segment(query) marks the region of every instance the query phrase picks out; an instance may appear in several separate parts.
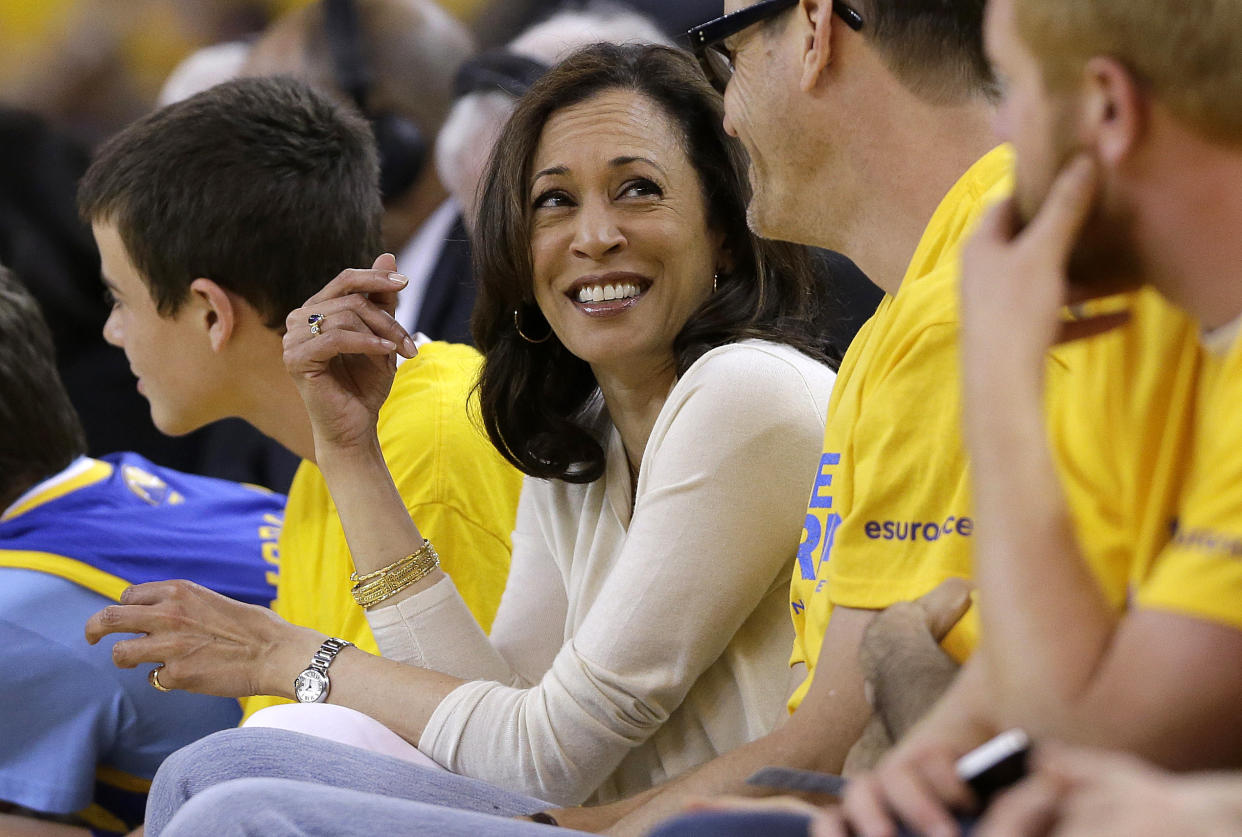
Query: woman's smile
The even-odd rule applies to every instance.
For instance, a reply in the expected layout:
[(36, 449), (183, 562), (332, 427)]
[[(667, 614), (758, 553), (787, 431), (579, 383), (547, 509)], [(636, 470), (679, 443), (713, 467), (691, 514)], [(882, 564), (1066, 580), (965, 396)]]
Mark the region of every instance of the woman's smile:
[(633, 308), (645, 295), (652, 284), (651, 280), (637, 273), (618, 271), (600, 275), (592, 275), (581, 278), (572, 285), (566, 295), (581, 312), (594, 317), (611, 317)]

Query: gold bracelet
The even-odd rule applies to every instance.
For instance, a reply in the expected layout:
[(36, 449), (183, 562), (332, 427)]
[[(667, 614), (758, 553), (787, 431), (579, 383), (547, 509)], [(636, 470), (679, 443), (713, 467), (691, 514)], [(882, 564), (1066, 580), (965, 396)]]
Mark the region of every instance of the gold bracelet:
[(350, 581), (357, 585), (390, 573), (403, 564), (424, 556), (429, 552), (434, 553), (434, 549), (428, 539), (424, 538), (422, 545), (415, 552), (401, 558), (391, 564), (372, 572), (360, 576), (355, 570), (350, 576)]
[(355, 584), (351, 592), (356, 602), (363, 607), (369, 607), (385, 600), (410, 585), (422, 579), (439, 565), (438, 556), (430, 544), (425, 542), (423, 548), (376, 573), (368, 574), (369, 581)]
[(351, 574), (351, 581), (355, 582), (351, 592), (356, 603), (364, 608), (368, 608), (385, 600), (425, 577), (439, 566), (439, 557), (431, 543), (425, 539), (420, 549), (379, 570), (363, 575)]

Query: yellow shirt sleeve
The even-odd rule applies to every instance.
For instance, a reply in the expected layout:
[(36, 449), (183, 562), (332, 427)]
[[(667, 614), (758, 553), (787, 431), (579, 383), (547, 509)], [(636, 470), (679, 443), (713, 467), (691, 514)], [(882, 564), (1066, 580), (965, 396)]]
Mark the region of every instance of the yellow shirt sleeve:
[(1104, 335), (1068, 344), (1061, 350), (1075, 370), (1049, 407), (1048, 424), (1063, 491), (1074, 522), (1078, 544), (1105, 597), (1119, 612), (1126, 607), (1132, 582), (1143, 577), (1167, 542), (1187, 469), (1200, 354), (1197, 325), (1151, 291), (1144, 291), (1100, 301), (1086, 314), (1125, 308), (1131, 314), (1129, 323)]
[(1205, 357), (1201, 370), (1190, 471), (1169, 542), (1145, 577), (1136, 581), (1136, 600), (1140, 607), (1165, 610), (1242, 629), (1242, 446), (1239, 442), (1239, 412), (1242, 407), (1242, 343), (1240, 339), (1227, 358)]
[[(830, 416), (820, 468), (812, 490), (790, 597), (797, 636), (791, 663), (806, 662), (809, 675), (790, 700), (790, 709), (796, 708), (808, 691), (833, 607), (877, 610), (924, 595), (948, 577), (972, 577), (974, 524), (967, 456), (961, 430), (962, 399), (956, 302), (956, 264), (926, 278), (903, 303), (907, 314), (894, 317), (886, 338), (876, 340), (875, 358), (855, 396), (842, 398)], [(972, 653), (980, 638), (977, 612), (972, 607), (943, 640), (944, 651), (961, 663)], [(1048, 360), (1048, 404), (1060, 396), (1068, 376), (1066, 360), (1057, 352)]]
[[(513, 526), (522, 476), (498, 454), (466, 408), (478, 371), (481, 357), (470, 347), (437, 342), (422, 347), (418, 356), (400, 366), (391, 393), (380, 413), (378, 429), (381, 446), (396, 485), (420, 531), (435, 545), (444, 569), (483, 628), (489, 630), (507, 579)], [(354, 568), (344, 533), (323, 477), (315, 464), (303, 461), (291, 487), (280, 544), (280, 576), (273, 610), (286, 620), (350, 640), (368, 652), (379, 653), (362, 609), (353, 602), (348, 579)], [(261, 708), (287, 700), (258, 695), (242, 701), (246, 717)]]
[[(835, 540), (820, 581), (833, 605), (874, 610), (924, 594), (948, 575), (969, 576), (974, 521), (971, 517), (966, 462), (960, 430), (961, 401), (957, 363), (957, 327), (937, 324), (912, 337), (907, 347), (860, 406), (851, 447), (840, 455), (853, 461), (838, 480), (840, 493), (848, 493), (849, 514), (836, 528)], [(811, 507), (821, 501), (821, 494), (812, 492)]]
[[(899, 309), (890, 298), (861, 335), (866, 366), (843, 365), (830, 413), (823, 451), (813, 483), (791, 588), (791, 607), (796, 634), (791, 663), (805, 662), (809, 674), (789, 702), (794, 710), (809, 689), (833, 607), (881, 609), (899, 601), (918, 598), (949, 576), (969, 577), (974, 522), (971, 516), (966, 459), (960, 432), (961, 399), (958, 366), (955, 279), (947, 270), (903, 291)], [(972, 610), (946, 638), (944, 648), (957, 659), (964, 659), (974, 645), (977, 629)]]

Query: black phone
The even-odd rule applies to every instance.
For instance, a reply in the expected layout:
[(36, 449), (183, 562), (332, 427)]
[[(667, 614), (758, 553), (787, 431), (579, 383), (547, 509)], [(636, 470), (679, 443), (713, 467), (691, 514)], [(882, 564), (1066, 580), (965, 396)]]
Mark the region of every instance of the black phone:
[(972, 789), (978, 799), (981, 811), (998, 794), (1025, 778), (1028, 771), (1031, 741), (1022, 729), (1011, 729), (997, 736), (963, 756), (956, 763), (957, 776)]
[[(1032, 743), (1026, 733), (1019, 729), (1012, 729), (997, 736), (958, 759), (956, 769), (958, 777), (972, 789), (979, 802), (979, 811), (983, 810), (996, 795), (1022, 780), (1027, 774)], [(781, 767), (768, 767), (759, 771), (747, 780), (747, 784), (795, 792), (812, 792), (839, 796), (843, 794), (846, 781), (839, 776)], [(976, 817), (959, 814), (959, 822), (966, 828), (972, 827)], [(917, 837), (914, 831), (899, 826), (898, 837)]]

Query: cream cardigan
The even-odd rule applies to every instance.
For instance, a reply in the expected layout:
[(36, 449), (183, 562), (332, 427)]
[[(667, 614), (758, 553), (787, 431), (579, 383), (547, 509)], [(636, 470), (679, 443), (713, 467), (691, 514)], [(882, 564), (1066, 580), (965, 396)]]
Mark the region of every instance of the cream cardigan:
[(784, 345), (750, 340), (708, 351), (677, 381), (656, 421), (641, 464), (633, 513), (628, 465), (618, 432), (609, 425), (606, 474), (590, 485), (527, 478), (523, 488), (513, 538), (512, 568), (490, 639), (479, 629), (449, 579), (368, 617), (383, 656), (470, 679), (440, 702), (417, 745), (422, 751), (452, 771), (562, 805), (607, 801), (645, 790), (767, 732), (778, 722), (795, 678), (787, 666), (792, 634), (788, 612), (788, 583), (821, 444), (833, 371)]

